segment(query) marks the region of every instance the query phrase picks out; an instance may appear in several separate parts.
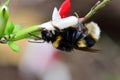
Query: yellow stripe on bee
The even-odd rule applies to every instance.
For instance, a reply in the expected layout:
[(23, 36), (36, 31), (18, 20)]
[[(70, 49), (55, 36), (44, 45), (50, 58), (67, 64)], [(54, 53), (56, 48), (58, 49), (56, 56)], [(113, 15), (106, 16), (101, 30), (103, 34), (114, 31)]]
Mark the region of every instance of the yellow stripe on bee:
[(53, 46), (57, 48), (59, 45), (59, 43), (62, 38), (61, 36), (57, 36), (56, 40), (53, 42)]
[(82, 40), (79, 40), (77, 46), (78, 44), (79, 49), (80, 48), (86, 47), (86, 41), (84, 39), (80, 39)]

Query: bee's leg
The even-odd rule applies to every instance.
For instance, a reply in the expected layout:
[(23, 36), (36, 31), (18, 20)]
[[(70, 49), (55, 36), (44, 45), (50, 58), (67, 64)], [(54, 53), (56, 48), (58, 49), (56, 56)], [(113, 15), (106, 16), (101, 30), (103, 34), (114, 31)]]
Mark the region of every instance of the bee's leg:
[(79, 16), (77, 12), (74, 12), (75, 15), (78, 19), (78, 24), (77, 31), (82, 31), (83, 26), (81, 22), (80, 24), (79, 17)]
[(81, 38), (82, 32), (78, 31), (76, 32), (74, 32), (72, 38), (73, 36), (72, 42), (74, 43), (79, 39)]
[(77, 30), (83, 32), (83, 33), (87, 31), (87, 29), (79, 20), (78, 22), (78, 26)]
[[(73, 38), (74, 38), (73, 42), (74, 42), (79, 39), (83, 37), (82, 36), (84, 33), (85, 32), (87, 31), (85, 29), (87, 28), (84, 28), (83, 24), (78, 21), (78, 24), (77, 31), (73, 33)], [(86, 32), (85, 35), (87, 35)]]
[(80, 31), (82, 31), (83, 26), (78, 20), (78, 26), (77, 30)]
[(36, 41), (27, 40), (29, 41), (27, 42), (36, 43), (44, 43), (46, 41), (42, 39), (42, 37), (37, 36), (31, 33), (27, 33), (30, 35), (36, 38), (35, 40), (43, 40), (38, 42)]
[(44, 40), (40, 41), (36, 41), (28, 40), (28, 42), (35, 43), (44, 43), (46, 41)]
[(78, 32), (82, 33), (83, 38), (87, 36), (88, 34), (88, 29), (84, 26), (83, 25), (83, 24), (78, 21), (78, 26), (77, 30), (78, 30), (77, 34), (80, 34)]
[[(83, 33), (87, 31), (87, 28), (85, 27), (84, 26), (80, 21), (79, 18), (79, 16), (76, 12), (74, 13), (75, 15), (78, 19), (78, 24), (77, 31), (82, 32), (83, 32)], [(97, 5), (97, 4), (96, 3), (96, 5)]]

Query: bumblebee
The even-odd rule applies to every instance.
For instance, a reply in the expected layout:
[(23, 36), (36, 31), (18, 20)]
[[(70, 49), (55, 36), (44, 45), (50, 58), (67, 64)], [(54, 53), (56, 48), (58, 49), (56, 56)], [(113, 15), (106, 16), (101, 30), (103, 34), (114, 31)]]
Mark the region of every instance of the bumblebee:
[(55, 30), (51, 30), (49, 31), (45, 29), (43, 29), (42, 34), (42, 39), (47, 42), (51, 42), (54, 47), (60, 50), (65, 51), (70, 51), (74, 49), (82, 50), (87, 49), (88, 49), (94, 45), (96, 43), (100, 36), (100, 29), (96, 23), (92, 22), (88, 24), (87, 23), (84, 27), (79, 21), (78, 24), (75, 26), (74, 27), (72, 26), (66, 29), (60, 30), (58, 27), (54, 26)]

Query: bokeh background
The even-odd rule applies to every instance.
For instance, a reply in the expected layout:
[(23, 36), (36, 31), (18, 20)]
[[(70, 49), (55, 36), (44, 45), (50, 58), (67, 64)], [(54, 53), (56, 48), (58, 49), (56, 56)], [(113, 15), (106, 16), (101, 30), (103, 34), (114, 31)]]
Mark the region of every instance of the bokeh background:
[[(94, 47), (100, 50), (99, 52), (94, 53), (75, 50), (69, 53), (63, 52), (59, 55), (61, 55), (60, 61), (64, 62), (64, 64), (68, 66), (72, 79), (70, 80), (120, 80), (120, 10), (119, 3), (120, 5), (120, 0), (111, 0), (111, 2), (98, 12), (90, 19), (87, 21), (95, 21), (100, 27), (102, 32), (101, 33), (101, 37), (99, 41)], [(25, 28), (51, 20), (52, 11), (55, 6), (58, 8), (64, 0), (11, 0), (9, 7), (10, 9), (10, 22), (11, 20), (16, 24), (25, 24)], [(17, 42), (20, 46), (21, 49), (19, 53), (16, 53), (11, 50), (7, 45), (0, 44), (0, 80), (23, 80), (19, 74), (19, 69), (18, 69), (20, 61), (24, 54), (26, 50), (26, 46), (30, 44), (26, 40), (22, 40)], [(72, 16), (74, 12), (77, 12), (81, 18), (82, 17), (86, 15), (92, 7), (98, 0), (71, 0), (72, 9), (71, 14)], [(4, 2), (6, 0), (0, 0), (0, 3)], [(32, 79), (35, 80), (37, 79)]]

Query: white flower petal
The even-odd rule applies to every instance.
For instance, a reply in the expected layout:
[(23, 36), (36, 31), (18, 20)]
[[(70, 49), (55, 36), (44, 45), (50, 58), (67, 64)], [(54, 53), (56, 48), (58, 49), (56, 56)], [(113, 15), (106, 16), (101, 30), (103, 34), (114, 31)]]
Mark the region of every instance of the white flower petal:
[(56, 7), (55, 7), (53, 11), (52, 17), (52, 21), (55, 22), (59, 21), (61, 18), (60, 14), (59, 13), (59, 12)]
[(54, 27), (52, 26), (55, 26), (59, 28), (59, 29), (63, 29), (76, 25), (78, 22), (78, 18), (74, 16), (71, 16), (66, 18), (60, 19), (58, 22), (50, 21), (42, 24), (39, 26), (48, 30), (54, 30)]

